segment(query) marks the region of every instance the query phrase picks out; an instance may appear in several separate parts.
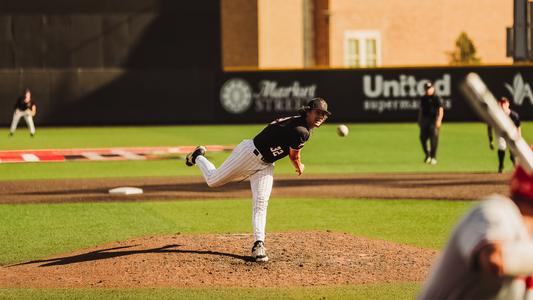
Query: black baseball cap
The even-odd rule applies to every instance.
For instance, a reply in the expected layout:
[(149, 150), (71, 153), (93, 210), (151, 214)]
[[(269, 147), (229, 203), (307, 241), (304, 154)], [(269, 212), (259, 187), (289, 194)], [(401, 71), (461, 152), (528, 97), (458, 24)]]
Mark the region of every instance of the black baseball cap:
[(434, 86), (433, 85), (432, 83), (428, 81), (428, 83), (427, 81), (424, 85), (424, 87), (426, 90)]
[(324, 112), (329, 116), (331, 116), (331, 112), (328, 111), (328, 105), (326, 101), (322, 98), (318, 97), (310, 100), (307, 105), (306, 110), (319, 110)]

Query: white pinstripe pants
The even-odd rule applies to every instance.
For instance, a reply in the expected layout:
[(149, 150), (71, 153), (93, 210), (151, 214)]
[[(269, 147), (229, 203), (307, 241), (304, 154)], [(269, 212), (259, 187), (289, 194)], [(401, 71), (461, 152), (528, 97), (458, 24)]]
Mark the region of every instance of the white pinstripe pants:
[(196, 159), (196, 164), (200, 169), (207, 184), (211, 187), (219, 187), (233, 180), (249, 177), (251, 186), (253, 200), (252, 223), (254, 236), (255, 240), (265, 241), (265, 233), (267, 208), (273, 184), (273, 176), (274, 164), (264, 162), (252, 152), (256, 149), (252, 140), (244, 140), (238, 145), (237, 145), (230, 155), (218, 169), (204, 156), (198, 156)]

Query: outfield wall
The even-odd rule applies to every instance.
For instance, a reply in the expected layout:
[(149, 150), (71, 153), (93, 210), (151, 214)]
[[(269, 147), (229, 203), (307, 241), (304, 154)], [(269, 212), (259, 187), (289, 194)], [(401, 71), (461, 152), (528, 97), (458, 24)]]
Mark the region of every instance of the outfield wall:
[(214, 120), (214, 107), (203, 103), (193, 106), (186, 103), (194, 103), (198, 99), (214, 99), (216, 76), (221, 70), (221, 29), (219, 1), (207, 0), (184, 1), (166, 0), (0, 0), (0, 124), (8, 125), (12, 118), (14, 101), (26, 87), (30, 88), (38, 108), (38, 113), (35, 120), (37, 125), (102, 125), (125, 124), (166, 124), (205, 122)]
[(216, 81), (215, 71), (208, 69), (134, 69), (126, 70), (122, 69), (90, 70), (78, 69), (80, 70), (58, 70), (0, 71), (0, 100), (1, 124), (8, 125), (11, 121), (14, 102), (24, 86), (32, 89), (38, 112), (35, 120), (37, 125), (123, 125), (168, 124), (212, 122), (215, 112), (211, 99), (215, 99)]
[(331, 122), (414, 122), (417, 117), (418, 101), (423, 92), (423, 84), (428, 80), (434, 81), (438, 93), (445, 100), (445, 121), (472, 121), (478, 119), (465, 101), (458, 88), (460, 82), (469, 71), (478, 72), (496, 96), (507, 96), (511, 101), (511, 107), (519, 112), (524, 120), (533, 120), (533, 75), (531, 67), (517, 66), (489, 66), (475, 68), (455, 67), (399, 68), (292, 71), (270, 71), (222, 72), (209, 68), (127, 69), (9, 70), (0, 71), (0, 123), (7, 126), (11, 119), (13, 102), (19, 91), (27, 86), (33, 90), (39, 113), (35, 121), (39, 125), (93, 125), (253, 123), (264, 123), (278, 117), (292, 114), (310, 98), (320, 96), (328, 99), (333, 115)]
[(533, 94), (531, 88), (533, 76), (531, 67), (495, 66), (485, 67), (437, 67), (415, 68), (391, 68), (336, 70), (302, 71), (240, 72), (227, 72), (223, 74), (220, 83), (219, 100), (216, 104), (217, 121), (227, 123), (265, 122), (278, 116), (292, 113), (309, 98), (318, 96), (326, 98), (330, 104), (330, 109), (333, 113), (332, 121), (343, 122), (416, 122), (420, 98), (424, 92), (423, 84), (429, 80), (434, 82), (437, 93), (444, 99), (445, 111), (445, 121), (472, 121), (478, 119), (459, 91), (459, 84), (468, 72), (478, 72), (496, 97), (506, 96), (511, 100), (511, 107), (519, 112), (523, 119), (533, 119)]
[(219, 1), (207, 0), (183, 1), (167, 0), (0, 0), (0, 69), (35, 69), (110, 68), (138, 69), (143, 68), (189, 68), (194, 67), (219, 69), (221, 64), (221, 37), (220, 6)]

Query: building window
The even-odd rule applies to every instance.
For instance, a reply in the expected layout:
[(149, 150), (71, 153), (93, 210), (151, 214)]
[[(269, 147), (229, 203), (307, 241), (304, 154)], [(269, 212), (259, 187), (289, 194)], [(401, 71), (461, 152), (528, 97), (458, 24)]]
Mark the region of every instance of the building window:
[(381, 41), (379, 31), (345, 31), (344, 52), (344, 63), (346, 67), (375, 67), (381, 65)]
[(360, 45), (359, 40), (355, 39), (349, 39), (346, 41), (347, 45), (346, 58), (346, 63), (345, 63), (347, 66), (358, 67), (360, 66), (360, 49), (359, 51)]

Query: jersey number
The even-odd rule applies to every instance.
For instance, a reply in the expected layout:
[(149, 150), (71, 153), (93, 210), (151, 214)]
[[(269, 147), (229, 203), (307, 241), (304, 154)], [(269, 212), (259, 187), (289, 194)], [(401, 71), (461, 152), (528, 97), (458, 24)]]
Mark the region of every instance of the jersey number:
[(271, 151), (273, 156), (275, 157), (283, 153), (284, 152), (282, 148), (280, 147), (282, 146), (277, 146), (279, 147), (271, 147), (270, 150)]

